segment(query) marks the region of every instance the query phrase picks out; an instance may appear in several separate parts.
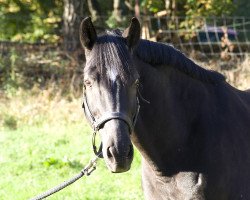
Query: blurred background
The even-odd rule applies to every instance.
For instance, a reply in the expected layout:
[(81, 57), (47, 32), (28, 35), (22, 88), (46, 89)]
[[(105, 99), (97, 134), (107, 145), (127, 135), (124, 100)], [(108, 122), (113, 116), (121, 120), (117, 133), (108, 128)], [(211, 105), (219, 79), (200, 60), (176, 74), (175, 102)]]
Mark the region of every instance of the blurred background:
[[(93, 157), (91, 142), (91, 130), (85, 121), (81, 108), (82, 84), (82, 71), (85, 60), (84, 53), (79, 42), (79, 24), (84, 17), (90, 16), (98, 32), (115, 28), (125, 29), (133, 16), (139, 17), (142, 27), (142, 38), (154, 41), (172, 44), (203, 67), (221, 72), (233, 86), (243, 90), (250, 87), (250, 2), (246, 0), (146, 0), (57, 0), (0, 0), (0, 148), (0, 199), (20, 200), (27, 199), (57, 184), (79, 172), (84, 165)], [(132, 167), (129, 172), (122, 174), (111, 174), (106, 168), (104, 162), (100, 161), (95, 172), (89, 177), (85, 177), (73, 185), (53, 196), (49, 199), (143, 199), (140, 183), (140, 156), (137, 151)]]

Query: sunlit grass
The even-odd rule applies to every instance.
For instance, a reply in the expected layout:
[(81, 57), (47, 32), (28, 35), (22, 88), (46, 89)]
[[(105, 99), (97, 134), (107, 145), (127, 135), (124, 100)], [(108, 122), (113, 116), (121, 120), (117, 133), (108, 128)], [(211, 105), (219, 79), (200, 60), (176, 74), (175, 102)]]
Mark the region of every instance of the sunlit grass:
[[(0, 199), (7, 200), (19, 200), (28, 199), (70, 178), (79, 172), (88, 162), (94, 155), (92, 151), (91, 140), (91, 129), (84, 120), (81, 108), (81, 99), (76, 99), (66, 100), (48, 91), (42, 91), (38, 94), (24, 96), (22, 92), (9, 98), (1, 98), (0, 109), (1, 114), (0, 121), (0, 145), (1, 149), (0, 154)], [(68, 199), (72, 200), (103, 199), (143, 199), (140, 180), (140, 157), (137, 151), (130, 171), (122, 174), (113, 174), (109, 172), (105, 165), (103, 160), (98, 161), (97, 170), (87, 177), (84, 177), (72, 185), (47, 199)]]

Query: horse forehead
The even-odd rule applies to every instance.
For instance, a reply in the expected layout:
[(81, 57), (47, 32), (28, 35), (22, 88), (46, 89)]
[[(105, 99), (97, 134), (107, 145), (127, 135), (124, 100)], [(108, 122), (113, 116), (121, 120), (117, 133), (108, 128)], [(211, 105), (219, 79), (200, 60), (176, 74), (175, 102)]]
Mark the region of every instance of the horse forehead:
[(113, 87), (117, 87), (117, 83), (120, 81), (122, 81), (121, 78), (122, 75), (118, 68), (111, 65), (109, 67), (105, 66), (102, 70), (98, 69), (101, 67), (97, 65), (87, 65), (86, 63), (86, 67), (84, 69), (84, 76), (88, 77), (92, 77), (93, 78), (100, 77), (97, 79), (106, 85), (106, 83), (113, 88)]
[(117, 79), (119, 75), (119, 74), (116, 68), (111, 67), (109, 71), (108, 70), (107, 74), (112, 84), (114, 84)]
[(115, 65), (116, 63), (120, 63), (124, 61), (125, 60), (129, 59), (129, 56), (126, 51), (128, 50), (123, 47), (118, 46), (120, 45), (110, 44), (97, 44), (93, 50), (88, 52), (85, 55), (86, 59), (86, 63), (99, 64), (111, 64)]

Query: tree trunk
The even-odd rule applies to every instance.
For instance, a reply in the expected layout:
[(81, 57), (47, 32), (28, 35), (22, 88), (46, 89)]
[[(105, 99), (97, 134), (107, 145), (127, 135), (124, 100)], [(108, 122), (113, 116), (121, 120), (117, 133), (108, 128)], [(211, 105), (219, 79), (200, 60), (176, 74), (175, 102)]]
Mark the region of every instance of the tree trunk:
[(165, 8), (167, 12), (167, 15), (170, 15), (171, 13), (171, 0), (165, 0)]
[(115, 19), (118, 23), (122, 22), (122, 1), (120, 0), (113, 0), (113, 15), (115, 18)]
[(140, 11), (139, 0), (135, 0), (135, 15), (139, 20), (140, 18)]
[(101, 14), (99, 6), (97, 1), (95, 0), (87, 0), (89, 11), (91, 15), (92, 21), (95, 22), (99, 20), (100, 18), (100, 14)]
[(176, 1), (177, 0), (165, 0), (165, 6), (167, 13), (168, 16), (172, 16), (175, 17), (176, 15), (177, 8)]
[(83, 17), (87, 16), (87, 13), (86, 4), (85, 0), (64, 0), (64, 7), (63, 20), (63, 24), (64, 46), (66, 51), (75, 51), (80, 47), (79, 36), (79, 28), (81, 20)]
[(93, 24), (94, 23), (97, 33), (100, 32), (102, 32), (105, 28), (105, 22), (103, 18), (101, 17), (102, 13), (100, 7), (100, 6), (97, 0), (87, 0), (88, 7)]
[(177, 7), (176, 4), (176, 0), (172, 0), (171, 12), (171, 16), (174, 17), (176, 16)]

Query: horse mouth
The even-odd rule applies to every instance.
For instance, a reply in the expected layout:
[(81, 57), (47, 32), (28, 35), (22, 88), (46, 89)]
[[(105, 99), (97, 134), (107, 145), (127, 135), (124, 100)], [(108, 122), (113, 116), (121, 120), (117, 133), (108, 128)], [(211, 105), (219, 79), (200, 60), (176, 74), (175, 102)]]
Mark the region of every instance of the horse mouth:
[(131, 144), (129, 152), (126, 156), (122, 156), (118, 154), (119, 155), (113, 156), (108, 156), (110, 155), (104, 156), (104, 159), (109, 170), (113, 173), (120, 173), (128, 171), (131, 167), (131, 164), (133, 160), (134, 152), (133, 147)]
[(109, 170), (113, 173), (122, 173), (130, 170), (131, 166), (131, 165), (133, 158), (125, 158), (123, 159), (122, 159), (119, 161), (118, 162), (106, 161), (106, 164)]

